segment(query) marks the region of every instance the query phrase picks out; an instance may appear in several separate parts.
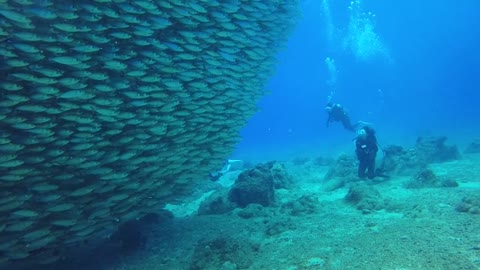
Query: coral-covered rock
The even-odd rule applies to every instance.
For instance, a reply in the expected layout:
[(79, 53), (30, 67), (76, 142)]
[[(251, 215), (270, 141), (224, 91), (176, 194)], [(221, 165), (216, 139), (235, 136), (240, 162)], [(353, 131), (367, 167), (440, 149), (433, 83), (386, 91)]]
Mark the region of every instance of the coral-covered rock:
[(456, 210), (460, 212), (466, 212), (472, 214), (480, 214), (480, 196), (473, 196), (471, 197), (467, 197), (463, 198), (461, 203), (456, 207)]
[(345, 197), (345, 201), (353, 205), (355, 205), (357, 209), (362, 211), (362, 213), (367, 214), (379, 210), (386, 208), (386, 204), (380, 193), (374, 188), (370, 186), (363, 184), (355, 184), (350, 187), (349, 191)]
[(441, 182), (441, 187), (458, 187), (459, 185), (457, 181), (449, 178), (445, 178), (447, 179), (442, 179)]
[(293, 181), (293, 177), (289, 174), (284, 164), (278, 163), (273, 163), (270, 170), (273, 177), (274, 183), (274, 188), (277, 189), (289, 189), (292, 185)]
[(410, 175), (422, 168), (426, 166), (426, 164), (418, 159), (416, 153), (415, 149), (404, 149), (403, 147), (395, 145), (390, 145), (384, 148), (384, 153), (383, 168), (385, 172), (391, 173), (399, 175)]
[(228, 189), (221, 189), (223, 190), (218, 190), (213, 193), (204, 201), (200, 205), (198, 211), (198, 215), (219, 215), (227, 213), (235, 209), (236, 205), (229, 200), (228, 199)]
[(234, 203), (243, 208), (250, 204), (255, 203), (264, 206), (270, 206), (274, 201), (274, 178), (271, 172), (271, 170), (273, 163), (268, 163), (258, 165), (252, 169), (247, 170), (241, 173), (232, 187), (229, 193), (229, 200)]
[(426, 163), (437, 162), (443, 162), (451, 160), (460, 159), (460, 154), (458, 148), (455, 146), (448, 146), (444, 144), (448, 137), (442, 136), (438, 137), (418, 137), (416, 144), (416, 150), (418, 159)]
[(289, 218), (278, 218), (274, 219), (266, 220), (265, 227), (266, 227), (265, 234), (268, 236), (272, 236), (277, 235), (290, 230), (294, 230), (296, 227), (294, 222)]
[(480, 153), (480, 139), (477, 139), (475, 140), (469, 144), (468, 145), (465, 150), (464, 153), (468, 153), (471, 154), (476, 153)]
[(406, 188), (412, 189), (419, 188), (426, 188), (439, 187), (440, 185), (440, 181), (435, 174), (431, 169), (426, 168), (417, 172), (406, 185)]
[(338, 159), (330, 166), (329, 170), (325, 176), (325, 180), (329, 180), (336, 177), (344, 179), (356, 179), (357, 177), (357, 162), (353, 155), (349, 155), (343, 154), (338, 157)]
[(280, 210), (282, 213), (286, 213), (292, 216), (297, 216), (307, 214), (312, 214), (317, 212), (319, 208), (319, 202), (317, 197), (313, 195), (304, 195), (299, 198), (295, 200), (291, 201), (288, 202), (282, 205)]
[(411, 179), (406, 185), (406, 188), (412, 189), (421, 188), (427, 188), (448, 187), (457, 187), (458, 185), (457, 181), (449, 178), (438, 178), (432, 170), (427, 168), (425, 168), (418, 171)]

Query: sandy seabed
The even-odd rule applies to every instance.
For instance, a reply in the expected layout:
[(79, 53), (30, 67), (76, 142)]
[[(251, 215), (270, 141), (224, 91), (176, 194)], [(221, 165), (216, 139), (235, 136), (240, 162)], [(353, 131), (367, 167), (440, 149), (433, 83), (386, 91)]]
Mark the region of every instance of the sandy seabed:
[[(437, 188), (405, 189), (404, 185), (411, 177), (392, 177), (389, 181), (369, 183), (394, 207), (365, 214), (343, 200), (349, 187), (324, 192), (323, 176), (328, 168), (315, 166), (286, 164), (298, 185), (289, 190), (278, 190), (276, 194), (277, 205), (305, 196), (315, 197), (318, 201), (318, 206), (314, 212), (295, 215), (265, 208), (265, 214), (248, 218), (240, 217), (237, 210), (225, 215), (192, 215), (176, 218), (167, 224), (154, 229), (150, 234), (146, 247), (132, 255), (116, 257), (114, 261), (101, 269), (116, 270), (212, 269), (230, 270), (235, 269), (266, 269), (279, 270), (324, 269), (328, 270), (345, 269), (418, 270), (422, 269), (467, 270), (480, 269), (480, 215), (459, 212), (455, 209), (465, 196), (480, 196), (480, 155), (466, 155), (461, 160), (429, 166), (438, 177), (445, 176), (456, 180), (460, 186), (455, 188)], [(199, 206), (195, 202), (179, 207), (186, 212)], [(220, 242), (220, 249), (211, 246)]]

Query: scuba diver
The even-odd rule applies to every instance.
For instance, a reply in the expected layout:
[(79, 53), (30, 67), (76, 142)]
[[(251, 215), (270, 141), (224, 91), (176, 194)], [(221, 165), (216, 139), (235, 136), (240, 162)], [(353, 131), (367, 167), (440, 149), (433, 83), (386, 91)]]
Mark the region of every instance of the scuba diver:
[(356, 150), (355, 151), (357, 158), (359, 162), (358, 172), (358, 176), (362, 179), (366, 177), (372, 179), (377, 176), (382, 177), (387, 179), (391, 178), (383, 173), (383, 168), (375, 169), (375, 161), (376, 157), (379, 147), (375, 133), (374, 129), (366, 126), (357, 131), (357, 135), (358, 135), (355, 141)]
[(358, 124), (352, 125), (349, 118), (348, 114), (345, 110), (340, 104), (336, 103), (329, 102), (327, 105), (326, 110), (328, 114), (328, 117), (326, 125), (328, 127), (330, 123), (330, 122), (335, 121), (341, 122), (344, 128), (350, 131), (355, 132), (355, 126), (359, 125)]
[(238, 170), (242, 170), (244, 166), (244, 162), (241, 160), (234, 160), (229, 159), (225, 160), (224, 165), (221, 170), (213, 172), (210, 172), (209, 175), (211, 181), (217, 181), (224, 175), (229, 172)]
[(375, 135), (375, 131), (369, 127), (363, 127), (362, 129), (358, 130), (357, 135), (358, 135), (355, 141), (356, 150), (355, 151), (357, 158), (359, 162), (358, 172), (358, 176), (361, 178), (369, 177), (367, 178), (372, 179), (375, 177), (375, 160), (378, 149), (377, 140)]
[(326, 125), (328, 127), (330, 123), (330, 122), (335, 121), (341, 122), (344, 128), (350, 131), (355, 132), (358, 125), (372, 125), (371, 123), (360, 121), (354, 124), (351, 124), (350, 118), (347, 113), (343, 106), (337, 103), (335, 103), (329, 102), (327, 105), (326, 110), (328, 114), (328, 117)]

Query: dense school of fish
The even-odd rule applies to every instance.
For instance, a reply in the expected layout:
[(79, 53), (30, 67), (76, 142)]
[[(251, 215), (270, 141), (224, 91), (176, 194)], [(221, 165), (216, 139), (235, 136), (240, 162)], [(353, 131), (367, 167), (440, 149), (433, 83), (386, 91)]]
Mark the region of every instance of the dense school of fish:
[(256, 109), (256, 102), (264, 93), (264, 86), (274, 67), (276, 54), (285, 44), (298, 16), (298, 0), (4, 0), (0, 0), (0, 95), (0, 263), (23, 260), (33, 263), (52, 263), (62, 256), (57, 250), (103, 234), (123, 222), (159, 208), (168, 200), (188, 191), (194, 180), (205, 178), (208, 172), (220, 167), (239, 139), (239, 131)]

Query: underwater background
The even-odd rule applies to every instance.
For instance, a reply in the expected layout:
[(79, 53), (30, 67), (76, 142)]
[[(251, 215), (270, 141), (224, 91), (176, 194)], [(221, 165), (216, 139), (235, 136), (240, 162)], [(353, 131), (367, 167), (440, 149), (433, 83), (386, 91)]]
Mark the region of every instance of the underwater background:
[[(378, 132), (378, 137), (381, 144), (397, 143), (411, 145), (419, 135), (444, 135), (462, 144), (478, 134), (478, 118), (480, 114), (478, 86), (480, 78), (477, 64), (480, 59), (480, 54), (477, 49), (480, 42), (480, 24), (475, 12), (480, 4), (476, 1), (377, 1), (373, 0), (355, 1), (319, 1), (302, 1), (303, 17), (289, 40), (288, 49), (281, 52), (277, 72), (266, 88), (272, 92), (260, 101), (261, 111), (254, 115), (243, 131), (243, 139), (238, 148), (237, 154), (261, 158), (258, 152), (291, 153), (292, 149), (324, 152), (335, 151), (352, 151), (353, 145), (348, 143), (353, 137), (338, 124), (325, 128), (326, 114), (324, 108), (329, 99), (345, 106), (353, 122), (360, 120), (373, 123)], [(327, 57), (334, 61), (329, 70)]]

